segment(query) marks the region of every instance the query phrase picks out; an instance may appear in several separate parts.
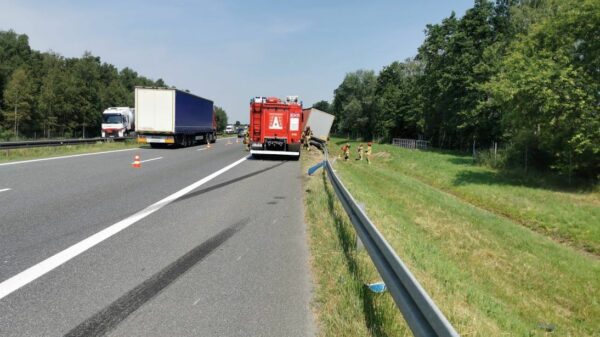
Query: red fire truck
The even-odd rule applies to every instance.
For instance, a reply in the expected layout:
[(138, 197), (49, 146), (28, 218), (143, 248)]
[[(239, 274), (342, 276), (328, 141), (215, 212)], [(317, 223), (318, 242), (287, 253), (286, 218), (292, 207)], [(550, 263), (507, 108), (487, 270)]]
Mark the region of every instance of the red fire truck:
[(275, 97), (254, 97), (250, 103), (250, 126), (249, 130), (250, 142), (250, 151), (253, 156), (260, 155), (277, 155), (292, 156), (297, 158), (300, 156), (301, 138), (302, 133), (301, 126), (303, 125), (302, 114), (302, 105), (297, 96), (287, 96), (285, 102)]

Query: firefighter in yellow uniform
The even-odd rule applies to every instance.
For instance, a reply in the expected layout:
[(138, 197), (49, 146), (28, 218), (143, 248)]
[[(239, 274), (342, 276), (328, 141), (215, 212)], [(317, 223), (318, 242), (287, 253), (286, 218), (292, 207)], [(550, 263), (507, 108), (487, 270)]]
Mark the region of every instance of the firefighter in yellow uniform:
[(244, 138), (243, 143), (244, 141), (246, 151), (250, 151), (250, 140), (249, 133), (247, 130), (244, 135)]
[(362, 161), (363, 159), (363, 153), (364, 147), (363, 149), (363, 144), (360, 144), (358, 148), (358, 158), (355, 160), (359, 160)]
[(309, 152), (310, 150), (310, 140), (312, 135), (312, 131), (311, 131), (310, 127), (307, 127), (304, 133), (304, 146)]
[(348, 161), (348, 160), (350, 156), (350, 144), (346, 144), (343, 148), (344, 154), (344, 160), (347, 161)]
[(371, 159), (372, 149), (372, 144), (370, 141), (367, 145), (366, 155), (366, 159), (369, 165), (370, 163), (371, 165), (370, 157)]

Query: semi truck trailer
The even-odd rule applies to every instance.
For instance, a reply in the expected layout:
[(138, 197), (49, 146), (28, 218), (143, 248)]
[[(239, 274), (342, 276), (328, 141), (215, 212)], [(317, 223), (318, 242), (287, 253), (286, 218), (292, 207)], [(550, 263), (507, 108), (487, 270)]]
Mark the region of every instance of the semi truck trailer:
[(303, 109), (303, 121), (304, 119), (303, 130), (305, 130), (308, 126), (311, 129), (313, 137), (317, 138), (325, 142), (328, 140), (331, 129), (335, 116), (314, 108)]
[(146, 143), (154, 147), (169, 145), (184, 147), (191, 146), (200, 141), (207, 143), (214, 143), (216, 139), (216, 124), (213, 101), (177, 89), (161, 88), (135, 87), (135, 116), (139, 143)]
[(297, 96), (289, 96), (283, 101), (275, 97), (254, 97), (250, 103), (250, 126), (249, 130), (250, 140), (250, 151), (253, 156), (268, 155), (275, 155), (290, 156), (298, 158), (300, 156), (301, 138), (302, 132), (301, 127), (303, 123), (302, 118), (302, 105)]

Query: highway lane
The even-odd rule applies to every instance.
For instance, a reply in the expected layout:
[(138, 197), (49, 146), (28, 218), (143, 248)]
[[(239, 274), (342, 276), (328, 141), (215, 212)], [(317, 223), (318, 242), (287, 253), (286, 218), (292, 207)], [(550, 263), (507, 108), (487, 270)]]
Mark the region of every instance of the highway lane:
[[(202, 335), (226, 335), (305, 336), (313, 333), (309, 309), (310, 289), (307, 252), (301, 206), (299, 162), (247, 160), (209, 182), (4, 298), (0, 300), (0, 335), (88, 335), (96, 330), (102, 334), (127, 336)], [(38, 168), (25, 166), (7, 173), (7, 167), (0, 167), (0, 186), (10, 183), (13, 195), (0, 195), (0, 214), (16, 225), (0, 224), (3, 235), (0, 243), (1, 257), (10, 262), (2, 264), (2, 280), (65, 248), (245, 156), (241, 144), (229, 146), (222, 140), (210, 149), (199, 151), (199, 147), (174, 150), (140, 150), (142, 160), (163, 157), (143, 164), (140, 170), (130, 169), (133, 152), (109, 154), (42, 164)], [(36, 179), (42, 170), (48, 179)]]
[[(3, 258), (0, 264), (0, 281), (27, 267), (116, 222), (234, 161), (244, 156), (239, 147), (225, 146), (224, 142), (215, 145), (208, 151), (194, 152), (195, 147), (184, 149), (145, 149), (29, 163), (0, 167), (0, 186), (11, 187), (11, 192), (0, 195), (0, 233), (0, 253)], [(139, 152), (142, 160), (163, 156), (161, 160), (142, 164), (142, 169), (131, 169), (132, 157)], [(25, 249), (26, 254), (18, 254)]]

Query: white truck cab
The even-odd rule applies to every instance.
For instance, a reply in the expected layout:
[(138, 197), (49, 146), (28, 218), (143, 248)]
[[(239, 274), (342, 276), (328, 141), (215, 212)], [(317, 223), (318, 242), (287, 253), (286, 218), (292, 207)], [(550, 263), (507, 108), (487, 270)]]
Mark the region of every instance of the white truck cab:
[(134, 130), (134, 123), (135, 109), (127, 107), (110, 107), (103, 111), (102, 117), (101, 132), (103, 138), (112, 137), (124, 137)]

